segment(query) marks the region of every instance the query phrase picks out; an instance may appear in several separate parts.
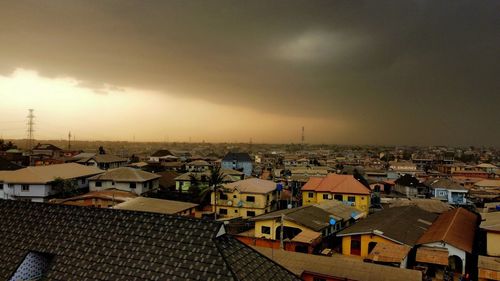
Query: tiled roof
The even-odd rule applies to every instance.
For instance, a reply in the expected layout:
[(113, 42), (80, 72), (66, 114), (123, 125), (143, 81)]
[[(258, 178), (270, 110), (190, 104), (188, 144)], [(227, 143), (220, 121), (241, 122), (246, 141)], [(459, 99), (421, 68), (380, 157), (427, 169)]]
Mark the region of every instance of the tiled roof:
[(371, 191), (362, 184), (351, 175), (328, 174), (326, 177), (318, 178), (320, 177), (311, 177), (309, 181), (303, 186), (301, 190), (306, 191), (326, 192), (348, 194), (362, 194), (369, 195)]
[(57, 178), (67, 179), (71, 179), (83, 177), (87, 177), (102, 173), (104, 171), (94, 167), (86, 166), (74, 163), (67, 163), (65, 164), (59, 164), (44, 166), (32, 166), (14, 171), (10, 171), (3, 173), (2, 178), (3, 182), (12, 183), (37, 184), (44, 184), (53, 181)]
[(160, 157), (169, 156), (173, 156), (173, 154), (168, 150), (162, 149), (157, 151), (150, 156), (155, 157)]
[(140, 197), (135, 198), (127, 201), (114, 206), (113, 208), (116, 209), (129, 210), (147, 212), (159, 213), (168, 214), (176, 214), (196, 207), (198, 204), (191, 203), (187, 202), (168, 200), (152, 198)]
[(58, 205), (7, 200), (0, 200), (0, 212), (2, 216), (0, 223), (0, 280), (8, 280), (29, 252), (38, 252), (53, 255), (44, 280), (245, 280), (298, 280), (294, 275), (231, 237), (221, 233), (222, 223), (158, 214), (119, 210)]
[(265, 194), (276, 190), (276, 183), (272, 181), (253, 178), (247, 179), (238, 181), (230, 183), (224, 185), (224, 189), (232, 191), (237, 190), (241, 193), (248, 193)]
[(451, 190), (468, 190), (463, 186), (458, 183), (458, 182), (445, 178), (442, 178), (438, 179), (431, 179), (424, 182), (425, 185), (432, 188), (441, 188)]
[(109, 154), (97, 154), (93, 156), (88, 158), (81, 158), (83, 159), (76, 161), (79, 163), (86, 163), (91, 160), (93, 160), (98, 163), (109, 163), (122, 162), (126, 162), (129, 160), (128, 159), (113, 155)]
[(349, 206), (346, 206), (342, 203), (337, 201), (332, 203), (328, 202), (324, 204), (310, 205), (300, 207), (291, 209), (285, 209), (261, 215), (250, 219), (253, 221), (259, 221), (280, 218), (283, 213), (285, 220), (291, 221), (315, 231), (320, 231), (329, 226), (330, 216), (332, 216), (338, 221), (342, 220), (346, 221), (350, 219), (353, 213), (359, 214), (358, 210)]
[(409, 246), (414, 246), (420, 237), (431, 225), (433, 221), (437, 218), (436, 214), (425, 211), (415, 206), (406, 206), (404, 207), (396, 207), (385, 209), (375, 213), (347, 228), (339, 232), (336, 236), (347, 236), (359, 234), (367, 234), (371, 233), (376, 234)]
[(436, 242), (444, 242), (449, 244), (468, 253), (472, 253), (476, 228), (477, 228), (477, 215), (463, 208), (456, 208), (458, 209), (451, 210), (440, 215), (437, 219), (418, 241), (418, 244), (424, 244)]
[(89, 178), (89, 180), (98, 180), (102, 181), (111, 180), (117, 182), (143, 182), (160, 178), (162, 176), (137, 169), (128, 167), (122, 167), (120, 168), (111, 169), (103, 173)]
[(252, 162), (252, 160), (249, 154), (247, 153), (231, 153), (233, 152), (226, 154), (222, 161), (226, 161), (233, 162), (231, 161), (246, 162)]
[(335, 254), (331, 257), (301, 253), (261, 247), (254, 247), (256, 250), (277, 262), (296, 274), (301, 275), (304, 273), (312, 273), (324, 276), (333, 277), (333, 280), (381, 281), (422, 281), (422, 274), (420, 271), (381, 265), (365, 262), (356, 258)]

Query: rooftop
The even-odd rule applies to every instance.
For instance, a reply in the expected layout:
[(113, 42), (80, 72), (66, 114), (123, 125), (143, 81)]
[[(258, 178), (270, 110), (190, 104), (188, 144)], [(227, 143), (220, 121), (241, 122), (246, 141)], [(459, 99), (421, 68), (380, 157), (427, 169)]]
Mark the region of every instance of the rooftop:
[(57, 164), (45, 166), (33, 166), (13, 171), (4, 172), (0, 179), (7, 183), (20, 184), (45, 184), (54, 181), (56, 178), (69, 179), (92, 176), (98, 174), (105, 172), (95, 167), (81, 165), (76, 163), (66, 163), (64, 164)]
[(403, 207), (396, 207), (382, 210), (373, 214), (351, 226), (339, 232), (336, 236), (344, 236), (361, 234), (380, 233), (380, 236), (396, 241), (401, 244), (405, 244), (409, 246), (414, 246), (420, 237), (431, 225), (437, 217), (439, 215), (425, 211), (415, 206), (405, 206)]
[(4, 216), (0, 223), (0, 245), (0, 279), (8, 281), (29, 252), (49, 253), (53, 258), (47, 269), (45, 279), (52, 280), (225, 280), (298, 280), (293, 274), (230, 236), (224, 234), (222, 223), (190, 218), (142, 212), (25, 202), (10, 200), (0, 200), (0, 212)]
[(247, 179), (238, 181), (230, 183), (224, 185), (224, 189), (231, 191), (237, 190), (241, 193), (249, 193), (264, 194), (269, 193), (276, 190), (276, 183), (272, 181), (254, 178)]
[(422, 273), (419, 271), (374, 264), (372, 263), (367, 263), (355, 258), (335, 254), (332, 257), (308, 254), (261, 247), (253, 247), (259, 252), (272, 259), (300, 277), (304, 272), (308, 272), (330, 276), (343, 280), (372, 281), (422, 281)]
[(186, 202), (159, 199), (142, 197), (137, 197), (127, 201), (114, 206), (113, 209), (118, 209), (136, 211), (149, 212), (165, 214), (176, 214), (196, 207), (198, 204)]
[[(331, 205), (330, 206), (324, 205), (323, 206), (317, 205), (311, 205), (290, 209), (285, 209), (261, 215), (250, 219), (253, 221), (259, 221), (280, 218), (282, 214), (284, 215), (286, 220), (292, 221), (308, 228), (314, 231), (320, 231), (326, 227), (330, 226), (330, 216), (333, 216), (337, 221), (351, 219), (352, 213), (359, 213), (359, 211), (355, 209), (338, 202), (338, 209)], [(348, 214), (347, 214), (343, 206), (350, 208)]]
[(463, 208), (458, 208), (446, 212), (440, 215), (432, 225), (418, 240), (417, 244), (425, 244), (435, 242), (444, 242), (464, 251), (471, 253), (473, 248), (477, 219), (477, 215)]
[(362, 184), (351, 175), (328, 174), (326, 177), (311, 177), (310, 179), (302, 188), (303, 191), (329, 192), (333, 193), (354, 194), (361, 194), (368, 195), (370, 194), (370, 190)]
[(143, 182), (160, 178), (162, 176), (137, 169), (128, 167), (121, 167), (119, 168), (111, 169), (101, 174), (89, 178), (89, 180), (104, 181), (127, 182)]

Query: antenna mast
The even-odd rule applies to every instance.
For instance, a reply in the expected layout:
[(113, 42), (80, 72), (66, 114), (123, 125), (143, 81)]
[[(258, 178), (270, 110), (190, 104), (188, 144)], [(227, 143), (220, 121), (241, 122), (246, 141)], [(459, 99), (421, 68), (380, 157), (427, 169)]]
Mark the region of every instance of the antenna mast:
[(306, 127), (302, 126), (302, 130), (301, 139), (302, 146), (304, 146), (305, 140), (305, 128)]
[(71, 133), (69, 130), (68, 139), (68, 150), (71, 150)]
[(29, 115), (27, 116), (28, 120), (27, 125), (28, 126), (27, 133), (27, 149), (30, 150), (33, 148), (34, 136), (34, 119), (35, 117), (33, 113), (34, 109), (29, 109)]

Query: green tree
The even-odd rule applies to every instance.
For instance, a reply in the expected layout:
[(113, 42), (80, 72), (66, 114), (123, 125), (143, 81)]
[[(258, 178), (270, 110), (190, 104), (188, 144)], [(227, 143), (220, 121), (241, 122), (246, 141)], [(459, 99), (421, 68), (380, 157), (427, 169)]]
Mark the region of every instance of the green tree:
[(72, 194), (78, 188), (77, 183), (73, 180), (69, 179), (65, 179), (58, 177), (57, 176), (52, 183), (52, 189), (57, 193), (64, 196), (70, 194)]
[(213, 193), (215, 198), (214, 205), (214, 219), (218, 218), (216, 212), (217, 200), (217, 195), (223, 193), (223, 186), (222, 186), (225, 175), (222, 171), (220, 167), (212, 167), (210, 170), (210, 175), (208, 179), (208, 186), (201, 190), (200, 195), (200, 204), (205, 204), (210, 201), (210, 194)]

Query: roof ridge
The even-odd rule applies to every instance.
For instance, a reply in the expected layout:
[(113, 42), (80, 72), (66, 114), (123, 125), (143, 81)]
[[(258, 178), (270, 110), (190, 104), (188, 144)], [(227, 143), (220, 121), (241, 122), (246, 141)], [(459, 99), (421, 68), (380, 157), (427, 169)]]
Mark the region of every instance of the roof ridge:
[(442, 241), (445, 241), (449, 231), (451, 228), (451, 227), (455, 221), (458, 214), (462, 208), (457, 208), (455, 214), (454, 214), (452, 219), (450, 221), (449, 225), (448, 225), (446, 230), (442, 238)]

